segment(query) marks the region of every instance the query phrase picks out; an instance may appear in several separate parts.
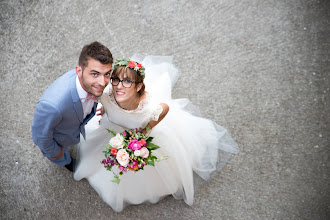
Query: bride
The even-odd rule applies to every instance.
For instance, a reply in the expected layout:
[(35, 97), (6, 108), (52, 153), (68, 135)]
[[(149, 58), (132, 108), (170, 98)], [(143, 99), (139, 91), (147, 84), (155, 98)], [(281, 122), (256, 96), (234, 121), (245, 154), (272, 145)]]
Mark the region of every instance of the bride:
[[(197, 108), (193, 106), (188, 99), (171, 99), (171, 90), (178, 77), (178, 72), (172, 63), (171, 57), (159, 57), (153, 56), (145, 57), (135, 56), (130, 60), (123, 59), (115, 61), (110, 83), (99, 100), (101, 108), (100, 116), (95, 117), (86, 125), (86, 132), (87, 140), (81, 139), (78, 149), (80, 161), (73, 176), (78, 181), (85, 177), (92, 186), (107, 204), (111, 206), (114, 211), (121, 212), (126, 205), (147, 202), (155, 203), (167, 195), (171, 195), (176, 199), (182, 199), (189, 205), (193, 204), (195, 187), (203, 181), (207, 180), (226, 163), (232, 153), (238, 153), (238, 148), (226, 130), (212, 121), (201, 117)], [(153, 152), (156, 157), (168, 156), (168, 159), (158, 162), (153, 166), (145, 166), (144, 170), (136, 172), (130, 171), (119, 177), (122, 181), (118, 184), (111, 182), (114, 176), (112, 172), (107, 171), (100, 162), (104, 157), (103, 151), (106, 143), (108, 143), (111, 137), (107, 130), (108, 128), (116, 132), (143, 127), (145, 132), (149, 131), (148, 135), (154, 137), (153, 143), (161, 147)]]

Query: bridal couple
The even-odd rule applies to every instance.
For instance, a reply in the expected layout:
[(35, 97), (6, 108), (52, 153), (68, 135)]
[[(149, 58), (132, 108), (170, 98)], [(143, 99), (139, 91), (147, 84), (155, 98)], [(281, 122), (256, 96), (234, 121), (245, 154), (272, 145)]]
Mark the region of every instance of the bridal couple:
[[(114, 61), (111, 53), (108, 48), (98, 42), (94, 42), (83, 47), (76, 68), (59, 77), (44, 93), (37, 104), (32, 125), (32, 138), (34, 142), (40, 149), (44, 156), (56, 164), (64, 167), (73, 172), (75, 180), (87, 179), (91, 185), (111, 208), (119, 213), (126, 205), (147, 202), (155, 203), (167, 195), (171, 195), (177, 199), (183, 199), (188, 205), (192, 205), (196, 186), (201, 180), (208, 180), (212, 174), (220, 170), (232, 154), (238, 152), (238, 148), (227, 131), (213, 121), (203, 118), (199, 115), (198, 110), (188, 99), (171, 99), (171, 90), (178, 77), (178, 71), (174, 66), (170, 57), (154, 56), (141, 57), (136, 55), (129, 59), (118, 59)], [(157, 156), (167, 156), (168, 159), (157, 163), (153, 166), (145, 166), (144, 170), (136, 172), (130, 171), (121, 176), (120, 184), (111, 182), (115, 174), (106, 170), (100, 161), (104, 158), (103, 150), (111, 137), (107, 129), (119, 132), (140, 128), (150, 136), (154, 137), (153, 143), (161, 147), (153, 152)], [(79, 164), (70, 155), (67, 148), (73, 145), (78, 145), (79, 157)]]

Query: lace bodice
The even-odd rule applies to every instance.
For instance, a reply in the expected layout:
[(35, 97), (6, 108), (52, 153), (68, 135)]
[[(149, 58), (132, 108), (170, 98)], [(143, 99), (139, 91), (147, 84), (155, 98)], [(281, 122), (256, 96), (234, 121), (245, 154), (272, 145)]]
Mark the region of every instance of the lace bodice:
[(153, 99), (151, 94), (146, 93), (146, 98), (141, 101), (138, 106), (136, 110), (126, 110), (122, 108), (118, 105), (112, 92), (112, 88), (110, 87), (105, 89), (103, 95), (98, 99), (104, 107), (105, 112), (110, 122), (121, 126), (125, 128), (131, 129), (138, 128), (145, 128), (148, 123), (152, 120), (157, 121), (160, 115), (163, 110), (159, 102)]

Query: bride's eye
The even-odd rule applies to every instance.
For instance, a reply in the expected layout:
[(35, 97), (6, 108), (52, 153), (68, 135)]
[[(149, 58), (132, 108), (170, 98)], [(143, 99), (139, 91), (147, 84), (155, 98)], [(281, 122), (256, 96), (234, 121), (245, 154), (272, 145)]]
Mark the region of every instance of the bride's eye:
[(119, 78), (113, 77), (110, 79), (111, 84), (115, 86), (117, 86), (118, 85), (120, 81)]
[(128, 79), (124, 79), (124, 81), (123, 79), (124, 83), (130, 84), (134, 81), (132, 81)]

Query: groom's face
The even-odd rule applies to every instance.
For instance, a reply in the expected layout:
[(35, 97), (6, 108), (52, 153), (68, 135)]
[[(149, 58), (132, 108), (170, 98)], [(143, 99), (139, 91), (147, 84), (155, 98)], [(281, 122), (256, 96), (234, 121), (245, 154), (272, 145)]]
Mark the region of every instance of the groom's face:
[(103, 64), (101, 63), (97, 60), (90, 58), (88, 61), (88, 65), (83, 69), (79, 66), (76, 67), (76, 71), (81, 85), (84, 90), (89, 93), (97, 97), (101, 96), (105, 87), (107, 86), (110, 80), (111, 71), (112, 67), (112, 64)]

